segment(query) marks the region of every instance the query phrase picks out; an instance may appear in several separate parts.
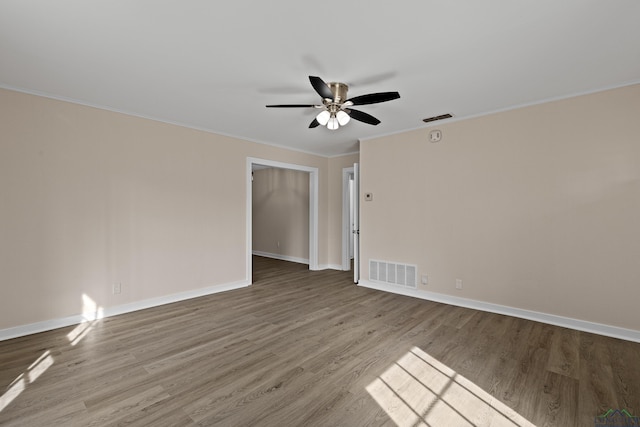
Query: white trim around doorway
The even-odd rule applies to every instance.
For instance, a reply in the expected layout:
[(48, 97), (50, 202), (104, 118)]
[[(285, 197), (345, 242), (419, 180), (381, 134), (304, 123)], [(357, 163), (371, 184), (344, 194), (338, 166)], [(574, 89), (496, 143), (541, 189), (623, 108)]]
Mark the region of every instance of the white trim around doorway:
[(251, 157), (247, 157), (246, 180), (246, 280), (251, 283), (252, 277), (252, 183), (251, 179), (253, 166), (258, 165), (295, 170), (309, 173), (309, 270), (319, 270), (318, 257), (318, 168), (281, 162), (270, 160)]
[(342, 169), (342, 251), (342, 270), (347, 271), (351, 270), (351, 258), (349, 249), (350, 245), (349, 240), (353, 238), (351, 229), (350, 208), (351, 199), (349, 191), (349, 181), (354, 172), (354, 167), (348, 167)]

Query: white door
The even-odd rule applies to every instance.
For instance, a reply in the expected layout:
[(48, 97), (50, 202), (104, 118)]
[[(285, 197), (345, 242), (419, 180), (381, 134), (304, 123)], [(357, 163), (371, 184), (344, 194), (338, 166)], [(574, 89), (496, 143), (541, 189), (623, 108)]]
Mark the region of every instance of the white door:
[(349, 208), (348, 206), (349, 212), (348, 211), (349, 231), (348, 247), (349, 266), (354, 256), (354, 247), (353, 230), (355, 229), (354, 224), (353, 200), (354, 178), (352, 172), (349, 176)]
[(358, 284), (359, 280), (360, 255), (359, 250), (359, 196), (360, 192), (359, 177), (359, 164), (355, 162), (354, 167), (352, 199), (353, 215), (353, 237), (354, 271), (354, 283)]

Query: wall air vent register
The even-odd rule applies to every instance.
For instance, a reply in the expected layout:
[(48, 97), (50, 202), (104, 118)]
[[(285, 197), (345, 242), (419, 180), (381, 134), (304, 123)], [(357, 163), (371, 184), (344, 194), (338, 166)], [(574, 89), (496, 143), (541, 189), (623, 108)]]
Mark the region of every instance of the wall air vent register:
[(417, 266), (408, 264), (375, 260), (369, 260), (369, 280), (373, 282), (398, 285), (403, 287), (415, 289), (417, 288)]

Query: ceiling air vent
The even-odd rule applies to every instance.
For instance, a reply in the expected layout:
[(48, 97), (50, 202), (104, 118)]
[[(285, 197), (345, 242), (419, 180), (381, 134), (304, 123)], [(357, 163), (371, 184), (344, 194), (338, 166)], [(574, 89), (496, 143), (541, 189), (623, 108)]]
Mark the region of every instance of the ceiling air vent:
[(431, 122), (446, 119), (454, 117), (452, 116), (454, 115), (448, 113), (446, 114), (423, 119), (423, 122), (427, 123)]

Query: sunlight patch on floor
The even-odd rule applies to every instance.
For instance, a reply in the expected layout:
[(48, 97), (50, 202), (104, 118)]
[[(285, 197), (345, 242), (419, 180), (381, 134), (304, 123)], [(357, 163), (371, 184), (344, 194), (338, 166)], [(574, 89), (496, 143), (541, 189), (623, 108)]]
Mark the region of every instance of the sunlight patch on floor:
[(48, 369), (54, 362), (49, 350), (47, 350), (33, 363), (29, 367), (26, 372), (21, 373), (12, 383), (4, 394), (0, 398), (0, 412), (5, 409), (8, 405), (26, 389), (27, 385), (36, 381), (38, 377)]
[[(47, 350), (39, 357), (22, 373), (14, 380), (0, 397), (0, 413), (23, 392), (29, 384), (33, 383), (54, 363), (54, 359), (51, 354), (50, 350)], [(67, 336), (73, 347), (84, 338), (92, 329), (96, 321), (104, 317), (103, 309), (97, 305), (95, 301), (84, 293), (82, 296), (82, 322), (75, 327)]]
[(82, 313), (83, 319), (81, 323), (76, 326), (67, 336), (73, 347), (84, 338), (91, 330), (96, 320), (102, 319), (104, 317), (103, 308), (98, 306), (95, 301), (85, 294), (82, 294)]
[(28, 371), (28, 378), (30, 383), (32, 383), (53, 364), (54, 361), (51, 355), (49, 350), (48, 350), (36, 360), (33, 364), (29, 366)]
[(428, 426), (432, 427), (447, 426), (461, 427), (465, 426), (518, 427), (536, 427), (533, 424), (476, 385), (445, 365), (435, 359), (417, 347), (413, 347), (409, 352), (404, 355), (382, 374), (366, 387), (367, 391), (398, 426)]
[(17, 378), (8, 389), (0, 398), (0, 412), (6, 408), (25, 388), (25, 383), (22, 373), (21, 377)]

